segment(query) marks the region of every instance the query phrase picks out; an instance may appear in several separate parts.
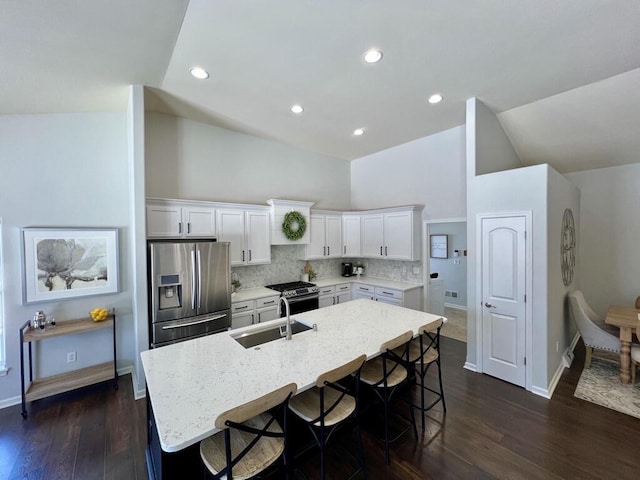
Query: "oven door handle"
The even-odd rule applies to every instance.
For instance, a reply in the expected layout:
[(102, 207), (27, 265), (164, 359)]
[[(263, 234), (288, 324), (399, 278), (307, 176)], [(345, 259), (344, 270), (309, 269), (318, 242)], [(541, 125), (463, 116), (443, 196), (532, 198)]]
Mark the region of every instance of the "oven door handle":
[(287, 298), (288, 302), (291, 304), (302, 302), (304, 301), (318, 299), (320, 295), (316, 294), (312, 294), (310, 295), (300, 296), (291, 298)]
[(185, 323), (175, 325), (165, 326), (162, 327), (162, 330), (167, 330), (196, 325), (216, 320), (223, 318), (227, 316), (227, 314), (221, 314), (212, 317), (196, 321)]

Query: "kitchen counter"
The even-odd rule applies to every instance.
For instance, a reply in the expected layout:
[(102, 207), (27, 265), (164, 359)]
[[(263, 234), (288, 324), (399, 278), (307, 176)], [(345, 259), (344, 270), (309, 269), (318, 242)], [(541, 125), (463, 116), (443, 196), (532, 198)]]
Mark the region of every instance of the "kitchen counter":
[(156, 423), (160, 445), (164, 452), (178, 452), (217, 432), (214, 426), (217, 416), (224, 411), (268, 393), (278, 386), (293, 382), (297, 384), (299, 392), (312, 387), (319, 374), (342, 365), (363, 353), (369, 358), (376, 356), (382, 343), (411, 329), (416, 336), (419, 328), (443, 317), (368, 300), (357, 300), (296, 315), (296, 319), (308, 325), (318, 324), (317, 331), (310, 330), (294, 335), (291, 341), (280, 339), (247, 350), (232, 338), (242, 332), (261, 329), (266, 325), (282, 323), (281, 319), (183, 342), (141, 353), (149, 397)]
[(313, 282), (320, 288), (331, 285), (350, 283), (362, 283), (375, 286), (403, 291), (404, 292), (423, 287), (425, 285), (406, 282), (401, 282), (362, 275), (360, 276), (342, 277), (342, 276), (320, 279)]
[[(423, 287), (423, 284), (417, 284), (406, 282), (402, 282), (366, 276), (362, 275), (359, 279), (357, 276), (347, 277), (340, 277), (342, 276), (318, 279), (310, 283), (316, 284), (320, 288), (332, 285), (348, 283), (363, 283), (375, 286), (399, 290), (404, 292)], [(248, 301), (280, 294), (277, 291), (263, 287), (242, 289), (232, 294), (231, 299), (232, 303)]]
[(248, 301), (266, 297), (275, 296), (280, 296), (279, 292), (268, 288), (262, 287), (258, 287), (256, 288), (241, 289), (233, 294), (232, 292), (231, 299), (232, 303)]

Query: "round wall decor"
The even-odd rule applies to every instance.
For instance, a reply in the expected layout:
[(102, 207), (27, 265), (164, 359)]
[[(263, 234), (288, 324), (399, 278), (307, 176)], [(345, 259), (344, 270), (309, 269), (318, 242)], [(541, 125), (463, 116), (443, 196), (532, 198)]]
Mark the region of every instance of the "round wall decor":
[(303, 237), (306, 230), (306, 219), (300, 212), (296, 211), (292, 211), (285, 214), (284, 220), (282, 226), (282, 230), (286, 238), (290, 240), (298, 240)]
[(575, 268), (575, 252), (576, 244), (575, 225), (572, 210), (570, 209), (565, 209), (562, 222), (561, 239), (561, 265), (563, 282), (565, 286), (569, 286), (573, 280)]

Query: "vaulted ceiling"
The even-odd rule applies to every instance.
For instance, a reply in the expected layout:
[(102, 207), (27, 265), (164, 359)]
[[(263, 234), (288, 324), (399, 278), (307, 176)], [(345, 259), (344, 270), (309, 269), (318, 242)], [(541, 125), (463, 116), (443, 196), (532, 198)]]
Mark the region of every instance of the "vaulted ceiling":
[[(640, 2), (633, 0), (478, 0), (401, 0), (320, 0), (83, 0), (0, 0), (0, 114), (102, 111), (122, 111), (126, 108), (128, 84), (148, 85), (148, 109), (172, 113), (283, 142), (348, 161), (465, 123), (465, 99), (477, 97), (497, 114), (524, 164), (548, 163), (563, 172), (640, 162)], [(381, 62), (371, 65), (362, 60), (363, 53), (372, 46), (384, 52)], [(204, 67), (211, 76), (205, 80), (194, 79), (188, 71), (194, 64)], [(445, 98), (434, 106), (426, 101), (435, 92)], [(304, 106), (304, 112), (296, 115), (289, 110), (294, 103)], [(353, 136), (355, 128), (364, 128), (364, 135)]]

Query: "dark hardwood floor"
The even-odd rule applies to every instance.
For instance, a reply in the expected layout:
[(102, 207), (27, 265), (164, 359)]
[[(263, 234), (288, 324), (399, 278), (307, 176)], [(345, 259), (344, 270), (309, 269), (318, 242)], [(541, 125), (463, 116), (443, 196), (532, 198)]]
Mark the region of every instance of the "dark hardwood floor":
[[(430, 413), (426, 431), (416, 442), (410, 432), (393, 445), (390, 467), (384, 464), (384, 453), (371, 415), (366, 415), (363, 433), (368, 479), (553, 479), (564, 478), (587, 479), (636, 479), (640, 474), (640, 420), (575, 398), (573, 393), (581, 372), (584, 353), (582, 343), (578, 346), (573, 366), (565, 371), (552, 400), (546, 400), (497, 379), (463, 370), (466, 344), (443, 337), (442, 348), (447, 412), (444, 416), (440, 406)], [(146, 479), (144, 448), (146, 440), (144, 400), (134, 401), (129, 375), (121, 378), (119, 391), (105, 384), (31, 403), (27, 420), (21, 418), (19, 405), (0, 410), (0, 479)], [(346, 433), (328, 453), (329, 478), (340, 478), (349, 472), (351, 466), (340, 444), (349, 440)], [(299, 464), (310, 480), (318, 478), (317, 454), (304, 457)]]

